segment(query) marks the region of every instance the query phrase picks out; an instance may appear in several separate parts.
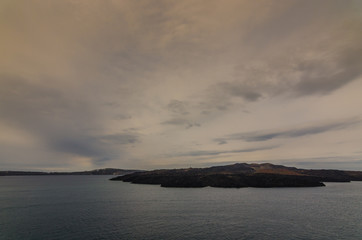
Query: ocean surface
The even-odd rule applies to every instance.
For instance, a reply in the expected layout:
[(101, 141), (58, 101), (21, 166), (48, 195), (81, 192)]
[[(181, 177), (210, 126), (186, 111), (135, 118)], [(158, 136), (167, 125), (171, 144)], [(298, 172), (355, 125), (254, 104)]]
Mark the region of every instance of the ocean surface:
[(250, 188), (233, 189), (217, 188), (163, 188), (153, 185), (140, 185), (107, 180), (112, 176), (16, 176), (12, 177), (0, 177), (0, 240), (53, 239), (84, 239), (88, 240), (97, 239), (207, 239), (345, 239), (362, 239), (362, 182), (342, 183), (326, 183), (327, 187), (307, 188), (272, 188), (268, 189)]

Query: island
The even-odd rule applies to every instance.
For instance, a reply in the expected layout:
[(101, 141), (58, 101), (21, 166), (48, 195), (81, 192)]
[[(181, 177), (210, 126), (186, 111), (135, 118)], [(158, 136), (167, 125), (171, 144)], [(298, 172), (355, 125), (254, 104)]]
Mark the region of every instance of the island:
[(314, 187), (325, 186), (324, 182), (339, 182), (362, 181), (362, 171), (324, 170), (310, 170), (271, 164), (269, 163), (257, 164), (237, 163), (231, 165), (202, 168), (166, 169), (138, 172), (112, 178), (109, 180), (116, 181), (121, 181), (139, 184), (154, 184), (163, 187), (182, 187), (186, 188), (208, 187), (238, 188), (247, 187), (267, 188), (274, 187)]
[(35, 176), (50, 175), (123, 175), (141, 171), (143, 170), (120, 169), (114, 168), (104, 168), (102, 169), (98, 169), (87, 171), (67, 172), (50, 172), (30, 171), (0, 171), (0, 176), (32, 176), (37, 175)]

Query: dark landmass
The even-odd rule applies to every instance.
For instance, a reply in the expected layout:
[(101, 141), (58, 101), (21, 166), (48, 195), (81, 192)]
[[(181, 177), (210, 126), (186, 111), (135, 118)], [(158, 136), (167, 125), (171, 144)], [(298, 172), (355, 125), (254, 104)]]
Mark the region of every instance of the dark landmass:
[(69, 172), (42, 172), (22, 171), (0, 171), (0, 176), (12, 176), (41, 175), (121, 175), (130, 174), (135, 172), (139, 172), (142, 170), (132, 170), (120, 169), (110, 168), (107, 168), (103, 169), (98, 169), (89, 171)]
[(314, 170), (298, 169), (294, 167), (287, 167), (280, 165), (275, 165), (267, 163), (263, 164), (254, 164), (238, 163), (231, 165), (210, 167), (208, 168), (196, 168), (146, 171), (144, 172), (137, 172), (113, 178), (111, 180), (143, 184), (155, 184), (164, 187), (224, 187), (230, 188), (253, 187), (261, 187), (265, 188), (272, 187), (310, 187), (325, 186), (323, 182), (339, 182), (362, 181), (362, 171), (324, 170)]

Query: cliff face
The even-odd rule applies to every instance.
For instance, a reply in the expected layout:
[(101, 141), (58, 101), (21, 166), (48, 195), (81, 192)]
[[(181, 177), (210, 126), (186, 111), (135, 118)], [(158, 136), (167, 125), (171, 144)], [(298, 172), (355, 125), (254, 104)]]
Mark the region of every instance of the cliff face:
[(158, 170), (143, 172), (139, 172), (113, 178), (109, 180), (119, 180), (127, 182), (147, 184), (156, 184), (165, 187), (204, 187), (208, 186), (215, 187), (234, 187), (238, 188), (243, 187), (307, 187), (324, 186), (323, 182), (339, 182), (362, 181), (362, 172), (354, 171), (328, 170), (311, 170), (299, 169), (292, 167), (286, 167), (281, 165), (265, 164), (253, 164), (239, 163), (237, 164), (204, 168), (175, 169), (169, 170)]

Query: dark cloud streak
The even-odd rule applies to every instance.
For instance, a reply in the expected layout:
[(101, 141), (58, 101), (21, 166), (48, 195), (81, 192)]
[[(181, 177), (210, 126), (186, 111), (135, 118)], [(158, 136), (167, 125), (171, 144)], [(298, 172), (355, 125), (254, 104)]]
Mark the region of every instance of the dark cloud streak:
[[(177, 154), (176, 155), (182, 157), (190, 156), (194, 157), (201, 156), (212, 156), (216, 155), (234, 153), (238, 153), (255, 152), (260, 151), (273, 149), (279, 147), (277, 146), (266, 146), (268, 147), (250, 148), (234, 150), (216, 151), (195, 151)], [(174, 156), (176, 156), (175, 155), (171, 155)]]
[(219, 138), (213, 139), (220, 144), (224, 144), (228, 141), (233, 140), (243, 140), (249, 142), (254, 142), (265, 141), (277, 138), (295, 138), (302, 137), (308, 135), (313, 135), (322, 133), (330, 131), (334, 131), (344, 129), (355, 125), (361, 123), (362, 120), (355, 118), (344, 121), (330, 123), (320, 124), (312, 126), (292, 128), (283, 130), (275, 131), (262, 131), (241, 133), (233, 134), (229, 135), (224, 138)]

